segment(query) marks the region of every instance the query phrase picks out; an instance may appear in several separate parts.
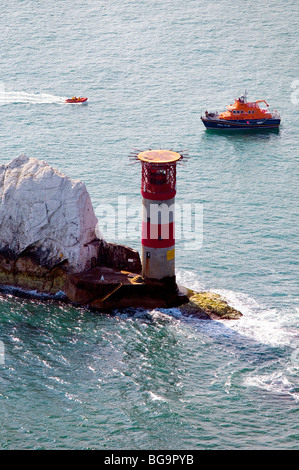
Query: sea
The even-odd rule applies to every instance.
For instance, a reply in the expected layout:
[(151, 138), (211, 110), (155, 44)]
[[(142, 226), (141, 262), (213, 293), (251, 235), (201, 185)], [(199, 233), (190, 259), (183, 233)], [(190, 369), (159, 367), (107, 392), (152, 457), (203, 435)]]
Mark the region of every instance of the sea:
[[(90, 195), (100, 230), (107, 240), (141, 250), (141, 165), (129, 159), (131, 153), (149, 149), (171, 149), (188, 155), (177, 168), (177, 211), (176, 274), (178, 283), (193, 290), (217, 292), (242, 313), (240, 320), (206, 320), (183, 316), (178, 309), (130, 309), (99, 313), (36, 295), (29, 299), (7, 288), (0, 293), (0, 448), (4, 450), (220, 450), (298, 450), (299, 359), (298, 314), (298, 132), (299, 128), (298, 1), (292, 0), (253, 1), (207, 0), (11, 0), (1, 5), (0, 14), (0, 127), (1, 165), (22, 154), (43, 160), (71, 178), (83, 181)], [(263, 99), (282, 115), (279, 131), (207, 131), (199, 118), (206, 109), (222, 111), (247, 89), (249, 101)], [(65, 105), (66, 97), (88, 96), (87, 105)]]

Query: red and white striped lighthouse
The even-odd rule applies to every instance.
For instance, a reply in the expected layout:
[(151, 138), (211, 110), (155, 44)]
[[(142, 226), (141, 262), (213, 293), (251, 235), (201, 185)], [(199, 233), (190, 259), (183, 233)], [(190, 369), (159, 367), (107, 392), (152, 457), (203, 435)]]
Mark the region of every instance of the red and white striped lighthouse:
[(161, 280), (167, 278), (175, 278), (175, 239), (174, 218), (175, 214), (174, 207), (176, 191), (176, 164), (183, 156), (177, 152), (166, 150), (148, 150), (137, 154), (137, 158), (141, 161), (142, 167), (142, 172), (141, 193), (143, 197), (142, 243), (142, 275), (145, 280)]

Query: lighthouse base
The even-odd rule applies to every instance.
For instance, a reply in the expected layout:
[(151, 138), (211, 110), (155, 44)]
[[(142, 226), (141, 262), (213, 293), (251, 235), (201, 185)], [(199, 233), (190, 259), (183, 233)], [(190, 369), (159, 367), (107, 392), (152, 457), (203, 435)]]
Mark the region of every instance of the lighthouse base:
[(115, 271), (108, 268), (96, 267), (85, 272), (69, 275), (64, 288), (65, 293), (69, 300), (75, 304), (84, 305), (96, 310), (103, 311), (114, 309), (133, 307), (134, 308), (165, 308), (176, 307), (183, 304), (189, 300), (187, 296), (179, 290), (175, 280), (175, 276), (170, 277), (159, 280), (144, 280), (139, 274), (122, 271)]
[(156, 279), (161, 280), (175, 277), (175, 249), (174, 245), (170, 247), (160, 248), (159, 249), (142, 246), (142, 251), (141, 255), (142, 261), (142, 274), (145, 279)]

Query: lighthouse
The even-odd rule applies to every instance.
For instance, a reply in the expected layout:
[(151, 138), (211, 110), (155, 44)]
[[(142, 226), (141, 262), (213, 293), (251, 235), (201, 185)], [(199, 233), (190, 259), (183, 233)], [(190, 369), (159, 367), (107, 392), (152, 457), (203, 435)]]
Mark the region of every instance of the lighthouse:
[(176, 180), (176, 165), (184, 156), (171, 150), (149, 150), (141, 152), (136, 155), (142, 166), (141, 190), (143, 207), (142, 216), (142, 249), (141, 253), (142, 265), (142, 276), (145, 281), (164, 280), (175, 282), (175, 210)]

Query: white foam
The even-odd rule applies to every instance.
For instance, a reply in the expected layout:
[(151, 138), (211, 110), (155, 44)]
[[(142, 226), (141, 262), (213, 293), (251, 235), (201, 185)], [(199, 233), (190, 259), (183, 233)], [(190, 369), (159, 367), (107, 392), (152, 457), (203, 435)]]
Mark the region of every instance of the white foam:
[(255, 375), (245, 378), (244, 385), (252, 387), (256, 387), (263, 390), (273, 393), (278, 394), (289, 395), (298, 402), (299, 400), (299, 393), (294, 390), (295, 386), (286, 376), (283, 370), (279, 370), (274, 372), (270, 374), (260, 375)]
[(213, 291), (226, 298), (230, 305), (240, 311), (243, 315), (239, 320), (231, 321), (225, 324), (234, 330), (243, 335), (251, 338), (261, 343), (273, 346), (289, 346), (297, 340), (299, 346), (298, 335), (298, 331), (294, 328), (290, 328), (290, 322), (293, 312), (282, 312), (275, 308), (269, 308), (260, 304), (250, 296), (245, 294), (227, 290), (213, 290)]
[(198, 274), (189, 271), (183, 270), (179, 270), (176, 274), (176, 280), (178, 284), (191, 289), (198, 291), (202, 291), (206, 289), (204, 284), (199, 278)]
[[(298, 324), (298, 313), (296, 308), (282, 311), (276, 308), (272, 308), (261, 304), (248, 294), (222, 289), (212, 289), (213, 292), (217, 293), (227, 300), (228, 304), (240, 311), (243, 315), (239, 320), (220, 320), (201, 324), (201, 331), (209, 332), (209, 336), (218, 337), (223, 335), (223, 324), (225, 324), (225, 335), (227, 336), (229, 329), (232, 334), (236, 333), (260, 344), (277, 348), (280, 347), (285, 351), (289, 351), (289, 355), (280, 363), (276, 363), (277, 369), (269, 373), (264, 369), (257, 367), (244, 381), (244, 386), (249, 387), (255, 387), (273, 394), (288, 396), (299, 402), (298, 384), (297, 382), (299, 363), (299, 340), (297, 324)], [(207, 290), (203, 284), (199, 281), (198, 276), (194, 273), (180, 271), (178, 278), (180, 283), (186, 287), (192, 288), (196, 290)], [(229, 394), (230, 386), (230, 378), (225, 384), (225, 391)], [(268, 363), (261, 367), (268, 367)], [(275, 364), (270, 361), (273, 366)]]
[(19, 91), (7, 91), (4, 87), (0, 87), (0, 105), (11, 104), (23, 103), (28, 104), (52, 104), (56, 103), (57, 104), (64, 103), (66, 98), (65, 97), (57, 96), (51, 94), (43, 93), (31, 93)]
[(148, 391), (148, 393), (150, 397), (153, 401), (165, 401), (162, 397), (150, 391)]
[[(263, 344), (274, 346), (290, 346), (294, 347), (295, 342), (299, 348), (298, 330), (294, 326), (290, 329), (290, 324), (294, 324), (294, 322), (298, 321), (293, 311), (281, 312), (276, 309), (261, 305), (250, 295), (235, 291), (215, 288), (212, 291), (219, 294), (227, 301), (229, 305), (241, 312), (243, 316), (237, 320), (218, 320), (225, 321), (225, 326), (247, 337), (255, 340)], [(198, 291), (206, 290), (204, 284), (199, 280), (199, 276), (196, 273), (184, 271), (180, 271), (177, 276), (177, 282), (180, 284)]]

